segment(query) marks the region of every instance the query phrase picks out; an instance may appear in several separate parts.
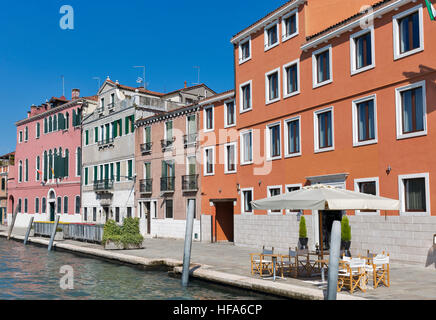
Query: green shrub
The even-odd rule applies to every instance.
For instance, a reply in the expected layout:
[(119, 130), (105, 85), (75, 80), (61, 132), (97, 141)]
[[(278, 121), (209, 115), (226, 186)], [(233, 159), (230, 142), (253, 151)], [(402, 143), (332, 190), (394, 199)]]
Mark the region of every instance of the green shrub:
[(140, 233), (139, 224), (139, 218), (125, 218), (124, 221), (123, 226), (118, 226), (114, 220), (108, 220), (104, 227), (103, 240), (103, 244), (106, 244), (109, 240), (117, 244), (117, 245), (121, 244), (125, 247), (131, 244), (139, 245), (143, 242), (144, 238)]
[(345, 215), (344, 215), (341, 222), (341, 240), (344, 241), (351, 241), (351, 227), (349, 224), (349, 220), (347, 216)]
[(303, 216), (302, 215), (300, 219), (299, 230), (299, 238), (307, 238), (307, 231), (305, 217)]

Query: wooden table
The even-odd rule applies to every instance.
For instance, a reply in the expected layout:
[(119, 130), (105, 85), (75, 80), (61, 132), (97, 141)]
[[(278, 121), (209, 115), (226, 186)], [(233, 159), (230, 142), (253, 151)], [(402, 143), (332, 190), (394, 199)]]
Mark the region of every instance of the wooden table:
[(273, 281), (277, 280), (276, 279), (276, 273), (277, 259), (282, 255), (278, 254), (262, 254), (263, 257), (271, 257), (273, 265)]

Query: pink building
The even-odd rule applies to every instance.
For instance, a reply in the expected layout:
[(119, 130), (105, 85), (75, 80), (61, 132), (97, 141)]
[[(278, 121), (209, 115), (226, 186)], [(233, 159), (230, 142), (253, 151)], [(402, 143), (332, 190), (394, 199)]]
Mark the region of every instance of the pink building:
[(18, 205), (18, 213), (15, 226), (20, 227), (27, 226), (30, 217), (34, 216), (34, 221), (53, 221), (58, 213), (62, 222), (81, 222), (80, 212), (81, 204), (80, 196), (81, 192), (81, 118), (96, 108), (96, 97), (79, 98), (79, 89), (73, 89), (71, 101), (64, 97), (54, 98), (40, 106), (32, 106), (26, 118), (17, 122), (17, 141), (15, 157), (15, 165), (12, 170), (13, 179), (9, 180), (8, 189), (8, 219), (12, 218), (12, 213)]

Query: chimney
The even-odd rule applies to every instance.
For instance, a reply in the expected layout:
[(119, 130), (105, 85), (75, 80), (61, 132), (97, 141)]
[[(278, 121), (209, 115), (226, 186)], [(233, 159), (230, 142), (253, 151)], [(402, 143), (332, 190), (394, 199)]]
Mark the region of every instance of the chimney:
[(184, 84), (184, 88), (187, 88), (187, 81), (185, 81)]
[(80, 89), (72, 89), (72, 100), (79, 99), (80, 95)]

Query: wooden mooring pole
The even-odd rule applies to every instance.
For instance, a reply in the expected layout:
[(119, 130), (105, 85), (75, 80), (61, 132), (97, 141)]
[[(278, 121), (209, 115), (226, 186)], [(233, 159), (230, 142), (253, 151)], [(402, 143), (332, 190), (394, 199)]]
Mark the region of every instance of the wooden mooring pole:
[(13, 212), (11, 225), (9, 226), (7, 240), (10, 240), (10, 237), (12, 233), (13, 228), (15, 223), (16, 217), (18, 213), (19, 208), (19, 204), (17, 204), (17, 205), (14, 212)]
[(182, 286), (187, 287), (189, 280), (189, 272), (191, 252), (192, 240), (193, 228), (194, 216), (195, 214), (194, 209), (194, 200), (190, 199), (188, 203), (188, 212), (186, 222), (186, 229), (184, 247), (183, 263), (182, 278)]
[(53, 230), (52, 231), (52, 232), (48, 248), (48, 251), (51, 251), (54, 239), (56, 234), (56, 230), (59, 222), (60, 216), (61, 215), (57, 215)]
[(28, 236), (29, 237), (32, 226), (33, 225), (34, 217), (31, 217), (29, 223), (25, 237), (24, 242), (24, 244), (25, 246), (28, 240)]

